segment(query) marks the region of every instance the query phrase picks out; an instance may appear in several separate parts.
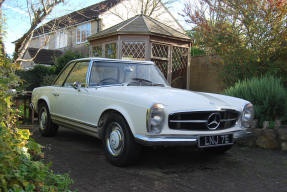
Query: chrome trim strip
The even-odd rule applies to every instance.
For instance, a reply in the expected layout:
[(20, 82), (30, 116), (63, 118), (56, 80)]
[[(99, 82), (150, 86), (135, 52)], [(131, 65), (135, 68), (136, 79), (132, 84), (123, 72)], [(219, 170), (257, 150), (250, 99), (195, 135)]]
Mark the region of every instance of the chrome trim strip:
[(86, 86), (88, 89), (90, 82), (91, 70), (92, 68), (93, 60), (90, 60), (90, 61), (87, 74), (86, 77)]
[[(59, 118), (57, 120), (60, 121), (62, 120), (60, 119), (68, 121), (72, 121), (72, 122), (87, 126), (93, 128), (98, 128), (98, 127), (92, 124), (87, 123), (80, 121), (65, 117), (59, 116), (60, 115), (51, 114), (51, 118), (56, 120), (55, 118)], [(67, 123), (71, 124), (70, 122)], [(66, 123), (65, 121), (64, 123)]]
[(238, 118), (234, 118), (230, 119), (221, 119), (220, 122), (234, 121), (240, 119)]
[(168, 122), (175, 123), (207, 123), (207, 120), (171, 120)]
[(198, 140), (200, 136), (222, 135), (227, 135), (232, 134), (233, 136), (233, 142), (234, 142), (244, 137), (250, 136), (251, 132), (244, 130), (238, 130), (240, 131), (235, 131), (222, 133), (212, 134), (205, 134), (207, 133), (192, 135), (148, 135), (144, 136), (135, 134), (134, 136), (137, 142), (141, 143), (141, 144), (153, 146), (154, 145), (197, 145), (198, 147)]
[(181, 137), (176, 137), (170, 136), (172, 137), (166, 136), (148, 137), (149, 136), (134, 135), (135, 138), (137, 142), (138, 142), (145, 145), (172, 145), (183, 144), (196, 145), (197, 143), (197, 136)]
[(175, 111), (170, 113), (169, 115), (173, 115), (177, 113), (185, 113), (192, 112), (190, 113), (197, 112), (214, 112), (212, 111), (219, 112), (223, 112), (227, 110), (231, 110), (236, 112), (240, 114), (242, 113), (236, 109), (231, 108), (227, 108), (221, 107), (223, 108), (219, 107), (215, 107), (217, 108), (212, 108), (203, 110), (201, 109), (197, 109), (182, 111)]
[[(207, 123), (207, 120), (171, 120), (168, 122), (175, 123)], [(232, 118), (234, 119), (221, 119), (220, 122), (224, 122), (237, 120), (237, 118)]]

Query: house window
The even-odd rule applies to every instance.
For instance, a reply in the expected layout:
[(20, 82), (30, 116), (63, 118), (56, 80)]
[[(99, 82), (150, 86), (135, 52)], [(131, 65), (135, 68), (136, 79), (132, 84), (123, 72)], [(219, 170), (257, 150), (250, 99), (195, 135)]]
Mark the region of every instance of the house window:
[(89, 23), (85, 24), (77, 26), (76, 37), (76, 43), (81, 43), (86, 42), (88, 37), (90, 36), (91, 32), (91, 25), (92, 24)]
[(40, 42), (39, 40), (40, 44), (39, 48), (48, 49), (48, 36), (44, 35), (42, 36), (40, 36)]
[(59, 32), (56, 34), (56, 43), (55, 48), (62, 48), (67, 47), (67, 42), (68, 38), (66, 33), (63, 31)]
[(98, 46), (94, 46), (93, 49), (93, 56), (96, 57), (102, 57), (102, 51), (103, 53), (102, 48), (102, 46), (100, 45), (96, 45)]
[(106, 58), (110, 58), (115, 59), (117, 56), (117, 44), (115, 43), (109, 43), (111, 44), (106, 44), (105, 47), (105, 56)]

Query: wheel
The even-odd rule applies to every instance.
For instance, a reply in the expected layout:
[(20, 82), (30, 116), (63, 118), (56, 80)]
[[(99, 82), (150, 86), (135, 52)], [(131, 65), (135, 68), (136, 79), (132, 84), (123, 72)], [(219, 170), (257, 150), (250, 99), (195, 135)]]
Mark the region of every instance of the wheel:
[(56, 135), (58, 128), (58, 126), (52, 123), (49, 110), (46, 104), (45, 103), (41, 103), (39, 106), (38, 118), (39, 122), (39, 130), (42, 136), (47, 137), (51, 137)]
[(108, 161), (117, 166), (126, 166), (135, 162), (140, 153), (141, 149), (140, 144), (136, 143), (128, 125), (125, 120), (122, 116), (116, 113), (112, 113), (107, 116), (106, 123), (105, 127), (104, 125), (103, 144), (104, 142), (105, 155)]
[(228, 145), (224, 146), (214, 147), (206, 148), (205, 147), (204, 152), (206, 152), (214, 154), (223, 154), (232, 148), (232, 145)]

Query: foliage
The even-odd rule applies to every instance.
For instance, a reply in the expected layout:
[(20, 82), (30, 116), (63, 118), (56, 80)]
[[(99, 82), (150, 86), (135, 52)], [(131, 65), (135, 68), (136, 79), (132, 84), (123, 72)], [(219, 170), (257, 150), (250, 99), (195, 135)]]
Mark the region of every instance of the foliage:
[(255, 77), (250, 79), (237, 82), (234, 86), (229, 88), (224, 91), (224, 94), (245, 99), (253, 103), (255, 110), (255, 118), (259, 120), (259, 124), (262, 125), (263, 121), (267, 120), (268, 121), (273, 121), (279, 119), (284, 119), (287, 113), (287, 92), (282, 84), (281, 79), (270, 76), (266, 76), (258, 78)]
[(67, 174), (63, 175), (55, 174), (49, 169), (50, 165), (47, 165), (40, 161), (43, 156), (41, 149), (42, 147), (31, 139), (29, 130), (21, 129), (17, 129), (17, 121), (18, 117), (17, 113), (17, 109), (14, 109), (14, 105), (12, 101), (13, 97), (12, 93), (9, 90), (16, 87), (18, 84), (19, 78), (14, 74), (15, 68), (8, 59), (3, 57), (0, 52), (0, 191), (6, 192), (35, 191), (41, 191), (46, 192), (55, 191), (69, 191), (69, 187), (72, 181)]
[(281, 75), (281, 77), (286, 76), (285, 70), (283, 74), (279, 69), (284, 68), (284, 66), (274, 66), (277, 61), (277, 65), (287, 53), (287, 2), (276, 0), (260, 0), (256, 1), (244, 0), (240, 1), (226, 0), (199, 0), (199, 5), (196, 9), (193, 3), (185, 3), (184, 15), (187, 22), (194, 25), (193, 32), (196, 44), (200, 47), (203, 46), (208, 53), (218, 55), (223, 59), (223, 68), (222, 75), (224, 82), (228, 85), (232, 85), (239, 80), (241, 80), (255, 76), (259, 77), (266, 74)]
[(193, 46), (191, 48), (191, 56), (202, 56), (206, 55), (206, 52), (203, 50), (197, 47)]
[(36, 65), (33, 69), (27, 70), (17, 70), (16, 73), (22, 80), (23, 81), (20, 88), (23, 90), (28, 90), (30, 91), (37, 87), (51, 85), (57, 76), (69, 61), (76, 59), (82, 58), (81, 54), (71, 52), (67, 52), (65, 53), (59, 57), (55, 57), (55, 64), (54, 66), (50, 66)]
[(23, 80), (22, 87), (20, 88), (27, 90), (32, 90), (36, 87), (38, 87), (42, 86), (44, 82), (44, 78), (47, 76), (55, 74), (55, 68), (53, 67), (49, 67), (41, 65), (36, 65), (34, 68), (26, 71), (24, 70), (20, 70), (16, 71), (16, 74)]
[(47, 75), (43, 77), (43, 81), (41, 85), (42, 86), (51, 86), (55, 80), (57, 76), (58, 75), (52, 74), (51, 75)]
[(46, 165), (39, 161), (39, 157), (42, 157), (41, 146), (29, 138), (30, 135), (29, 130), (16, 129), (16, 123), (17, 117), (15, 108), (14, 110), (12, 101), (11, 103), (12, 96), (8, 91), (12, 84), (17, 84), (17, 77), (12, 72), (13, 70), (7, 65), (3, 66), (1, 61), (1, 78), (0, 91), (1, 107), (0, 111), (1, 115), (0, 134), (0, 190), (3, 191), (68, 191), (68, 188), (72, 181), (67, 175), (58, 175), (49, 170), (49, 165)]
[(56, 58), (55, 59), (55, 74), (59, 74), (63, 68), (64, 68), (66, 64), (72, 60), (76, 59), (83, 58), (83, 56), (81, 54), (68, 51), (66, 52), (62, 55)]
[(202, 37), (201, 34), (196, 31), (192, 30), (188, 30), (187, 32), (186, 30), (186, 33), (193, 41), (191, 49), (191, 55), (194, 56), (202, 56), (206, 55), (206, 53), (204, 45), (201, 44), (202, 40), (201, 41)]

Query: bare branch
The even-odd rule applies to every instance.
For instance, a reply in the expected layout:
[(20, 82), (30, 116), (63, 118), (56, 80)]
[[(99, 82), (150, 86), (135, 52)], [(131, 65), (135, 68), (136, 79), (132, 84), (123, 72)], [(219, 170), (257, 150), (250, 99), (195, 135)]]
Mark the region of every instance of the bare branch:
[(32, 17), (33, 17), (30, 28), (28, 30), (16, 43), (15, 46), (15, 53), (16, 53), (13, 59), (15, 63), (19, 63), (26, 51), (33, 36), (35, 30), (42, 21), (50, 14), (54, 7), (63, 2), (65, 1), (63, 0), (51, 0), (53, 1), (48, 0), (45, 2), (42, 0), (40, 4), (42, 5), (37, 8), (35, 8), (35, 4), (34, 3), (29, 1), (30, 0), (26, 0), (28, 4), (30, 4), (29, 8), (32, 12)]

